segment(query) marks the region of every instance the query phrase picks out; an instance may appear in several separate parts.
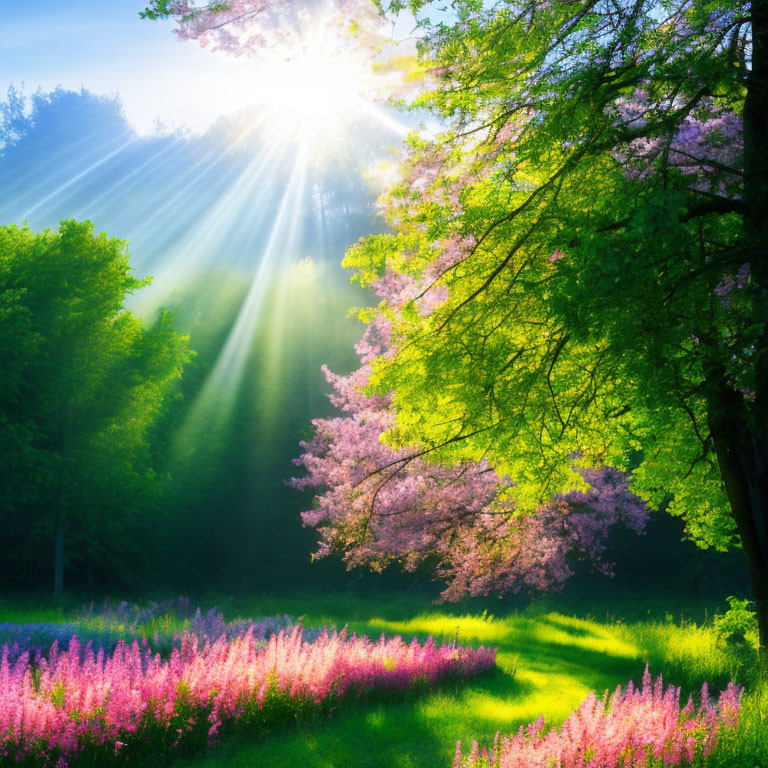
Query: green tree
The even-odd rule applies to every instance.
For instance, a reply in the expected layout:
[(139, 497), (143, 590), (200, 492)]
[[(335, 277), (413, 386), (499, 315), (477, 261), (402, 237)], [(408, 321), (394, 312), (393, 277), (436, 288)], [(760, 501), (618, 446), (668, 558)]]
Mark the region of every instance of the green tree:
[(54, 559), (54, 596), (58, 599), (63, 592), (65, 562), (76, 558), (88, 568), (100, 560), (119, 563), (118, 552), (141, 545), (127, 536), (157, 503), (160, 485), (153, 469), (148, 436), (190, 358), (186, 338), (175, 333), (170, 315), (164, 312), (149, 329), (123, 307), (126, 296), (149, 282), (132, 276), (125, 242), (93, 232), (92, 222), (62, 221), (58, 233), (47, 231), (35, 235), (27, 227), (0, 227), (0, 355), (4, 364), (0, 387), (0, 471), (3, 490), (0, 513), (9, 555), (27, 531), (29, 539), (52, 544)]
[(686, 518), (688, 534), (701, 544), (722, 549), (740, 542), (749, 565), (763, 644), (768, 642), (768, 377), (766, 342), (768, 287), (768, 2), (550, 0), (545, 3), (510, 0), (494, 4), (454, 3), (455, 20), (426, 25), (420, 54), (433, 86), (416, 101), (451, 123), (449, 131), (432, 139), (413, 138), (401, 181), (384, 199), (392, 234), (370, 237), (346, 256), (362, 284), (390, 280), (392, 297), (375, 309), (392, 323), (395, 350), (375, 362), (372, 388), (395, 393), (396, 426), (387, 434), (390, 442), (443, 462), (483, 457), (517, 483), (511, 490), (519, 511), (533, 511), (549, 495), (582, 485), (572, 460), (633, 470), (632, 489), (653, 504)]

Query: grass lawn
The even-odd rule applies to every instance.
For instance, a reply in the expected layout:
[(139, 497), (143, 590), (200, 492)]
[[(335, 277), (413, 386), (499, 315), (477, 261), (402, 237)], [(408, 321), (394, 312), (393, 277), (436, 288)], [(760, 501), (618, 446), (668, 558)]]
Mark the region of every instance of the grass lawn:
[[(757, 672), (753, 651), (719, 645), (711, 626), (702, 626), (705, 606), (688, 604), (683, 615), (667, 613), (657, 600), (643, 602), (626, 596), (621, 604), (612, 599), (609, 610), (596, 599), (578, 604), (543, 601), (521, 612), (511, 612), (498, 602), (495, 616), (473, 605), (437, 606), (422, 598), (385, 595), (359, 597), (322, 594), (302, 597), (271, 597), (216, 601), (227, 618), (284, 613), (302, 617), (306, 626), (334, 625), (374, 637), (383, 632), (411, 637), (456, 640), (463, 644), (496, 646), (499, 650), (496, 671), (465, 684), (450, 684), (424, 696), (407, 696), (401, 700), (342, 707), (329, 718), (305, 719), (283, 732), (251, 737), (236, 737), (191, 761), (180, 761), (175, 765), (202, 768), (270, 767), (337, 768), (356, 766), (375, 768), (450, 768), (458, 738), (468, 747), (472, 739), (491, 742), (496, 731), (509, 732), (543, 714), (548, 723), (559, 724), (593, 690), (600, 694), (630, 680), (640, 681), (647, 660), (654, 675), (663, 671), (666, 681), (681, 686), (685, 697), (707, 680), (716, 694), (731, 679), (746, 685), (744, 716), (738, 734), (712, 755), (711, 765), (751, 768), (768, 766), (768, 685)], [(68, 612), (39, 611), (0, 603), (0, 621), (64, 621)]]

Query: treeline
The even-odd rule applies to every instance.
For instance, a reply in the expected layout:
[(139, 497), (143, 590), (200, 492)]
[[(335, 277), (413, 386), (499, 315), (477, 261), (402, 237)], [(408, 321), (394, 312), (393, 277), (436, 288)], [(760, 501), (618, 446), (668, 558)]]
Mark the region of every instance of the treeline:
[(0, 565), (4, 582), (28, 583), (31, 574), (52, 574), (56, 598), (63, 593), (65, 562), (86, 576), (90, 585), (105, 579), (115, 570), (130, 571), (146, 565), (152, 551), (152, 514), (158, 509), (162, 491), (150, 440), (151, 430), (177, 391), (178, 382), (191, 356), (187, 338), (175, 332), (170, 314), (164, 313), (149, 327), (124, 308), (127, 295), (147, 284), (133, 276), (125, 243), (94, 232), (92, 222), (63, 221), (58, 232), (32, 233), (27, 227), (0, 227), (0, 355), (3, 361), (0, 398), (0, 526), (3, 532)]

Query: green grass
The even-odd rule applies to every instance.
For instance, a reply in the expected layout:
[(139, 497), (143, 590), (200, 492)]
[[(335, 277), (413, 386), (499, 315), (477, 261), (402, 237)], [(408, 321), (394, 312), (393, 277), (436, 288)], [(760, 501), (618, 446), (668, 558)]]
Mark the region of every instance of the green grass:
[(31, 599), (23, 601), (16, 600), (0, 599), (0, 623), (22, 624), (29, 623), (65, 623), (73, 618), (73, 612), (69, 609), (47, 605), (45, 599)]
[(416, 700), (359, 706), (338, 711), (330, 720), (304, 722), (283, 733), (226, 744), (187, 764), (192, 768), (236, 768), (301, 766), (305, 768), (339, 768), (346, 766), (382, 768), (450, 768), (457, 738), (466, 744), (474, 739), (491, 741), (497, 730), (507, 733), (543, 714), (549, 723), (560, 723), (593, 689), (599, 693), (641, 677), (647, 660), (654, 674), (662, 671), (667, 681), (683, 687), (683, 697), (707, 680), (715, 692), (732, 679), (747, 685), (746, 712), (738, 738), (729, 740), (712, 760), (713, 766), (755, 768), (763, 755), (768, 767), (768, 686), (756, 680), (754, 653), (720, 645), (711, 626), (699, 626), (684, 614), (677, 617), (636, 600), (617, 607), (613, 602), (607, 618), (601, 605), (601, 619), (573, 611), (551, 611), (551, 600), (517, 614), (468, 612), (466, 606), (436, 607), (419, 598), (338, 598), (323, 595), (303, 598), (264, 598), (222, 606), (229, 617), (286, 611), (312, 626), (331, 624), (374, 637), (382, 632), (424, 639), (428, 636), (473, 645), (498, 646), (498, 668), (492, 675), (442, 688)]
[[(297, 597), (265, 596), (248, 600), (208, 599), (204, 605), (218, 604), (228, 618), (284, 613), (302, 617), (306, 626), (334, 625), (371, 636), (384, 632), (423, 639), (428, 636), (466, 644), (498, 646), (498, 668), (492, 673), (464, 684), (453, 683), (421, 697), (407, 696), (398, 701), (341, 706), (330, 718), (306, 719), (279, 733), (233, 739), (190, 761), (178, 761), (176, 768), (425, 768), (450, 768), (457, 738), (466, 744), (474, 739), (490, 741), (497, 730), (507, 733), (543, 714), (549, 723), (559, 724), (592, 689), (600, 693), (641, 676), (647, 660), (654, 675), (662, 671), (666, 681), (681, 686), (685, 697), (707, 680), (715, 692), (732, 678), (748, 687), (740, 730), (711, 756), (714, 768), (768, 768), (768, 682), (756, 672), (756, 655), (750, 650), (728, 647), (718, 641), (710, 624), (702, 626), (707, 607), (709, 617), (717, 606), (678, 606), (670, 613), (653, 598), (601, 604), (599, 599), (570, 605), (548, 600), (520, 612), (487, 613), (474, 606), (432, 606), (425, 598), (392, 595), (359, 597), (322, 594)], [(56, 621), (51, 613), (0, 604), (0, 621)]]

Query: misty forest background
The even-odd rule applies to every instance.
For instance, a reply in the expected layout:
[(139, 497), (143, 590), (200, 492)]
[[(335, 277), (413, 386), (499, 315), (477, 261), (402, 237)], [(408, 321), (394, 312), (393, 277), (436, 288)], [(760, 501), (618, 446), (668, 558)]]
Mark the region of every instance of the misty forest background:
[[(118, 99), (62, 90), (25, 96), (13, 88), (3, 104), (0, 132), (0, 222), (27, 222), (32, 231), (56, 227), (63, 218), (91, 219), (97, 231), (130, 241), (131, 265), (137, 278), (152, 275), (153, 282), (130, 298), (129, 308), (150, 325), (163, 307), (172, 311), (176, 330), (187, 335), (195, 355), (184, 371), (179, 393), (152, 430), (150, 464), (159, 470), (160, 496), (122, 512), (109, 524), (97, 513), (76, 517), (67, 532), (65, 586), (74, 593), (150, 595), (179, 591), (187, 593), (393, 588), (437, 594), (426, 570), (414, 574), (350, 572), (334, 557), (312, 562), (317, 532), (301, 525), (300, 512), (312, 505), (312, 492), (298, 493), (284, 482), (299, 472), (292, 462), (311, 433), (311, 420), (333, 414), (321, 365), (342, 373), (356, 367), (361, 324), (349, 314), (350, 308), (371, 302), (366, 292), (351, 285), (340, 263), (345, 249), (363, 235), (383, 230), (374, 205), (380, 189), (360, 168), (376, 160), (372, 149), (397, 143), (382, 125), (360, 125), (361, 144), (347, 153), (355, 162), (318, 157), (308, 169), (300, 218), (293, 223), (290, 242), (273, 242), (274, 264), (259, 281), (263, 303), (247, 345), (241, 377), (216, 377), (216, 366), (246, 294), (272, 223), (278, 217), (290, 157), (274, 159), (271, 175), (251, 174), (257, 189), (230, 196), (225, 193), (267, 139), (255, 132), (242, 142), (231, 142), (246, 114), (222, 118), (201, 137), (165, 130), (142, 138), (126, 122)], [(617, 532), (605, 557), (616, 562), (615, 578), (578, 571), (565, 593), (596, 588), (672, 594), (676, 602), (748, 593), (749, 583), (741, 552), (702, 551), (684, 539), (683, 522), (662, 513), (653, 514), (645, 536)], [(10, 510), (0, 510), (0, 581), (3, 590), (49, 590), (53, 579), (54, 526), (43, 508), (21, 516)]]

